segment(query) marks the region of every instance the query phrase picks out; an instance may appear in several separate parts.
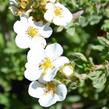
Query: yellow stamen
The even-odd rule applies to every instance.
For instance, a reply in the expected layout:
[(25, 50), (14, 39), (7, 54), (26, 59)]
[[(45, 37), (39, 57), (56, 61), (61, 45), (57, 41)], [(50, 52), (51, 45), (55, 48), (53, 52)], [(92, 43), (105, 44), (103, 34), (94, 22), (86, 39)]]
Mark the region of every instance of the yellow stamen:
[(52, 63), (51, 59), (47, 58), (45, 58), (43, 62), (43, 63), (39, 66), (45, 70), (49, 69), (47, 68), (52, 68), (53, 67), (53, 63)]
[(38, 29), (35, 28), (31, 26), (29, 28), (28, 26), (27, 33), (30, 37), (34, 37), (38, 35), (39, 33)]
[(47, 88), (46, 92), (52, 91), (54, 94), (56, 90), (56, 83), (52, 82), (50, 82), (46, 84), (46, 90)]
[(62, 8), (58, 7), (56, 7), (54, 11), (55, 16), (60, 16), (62, 13)]

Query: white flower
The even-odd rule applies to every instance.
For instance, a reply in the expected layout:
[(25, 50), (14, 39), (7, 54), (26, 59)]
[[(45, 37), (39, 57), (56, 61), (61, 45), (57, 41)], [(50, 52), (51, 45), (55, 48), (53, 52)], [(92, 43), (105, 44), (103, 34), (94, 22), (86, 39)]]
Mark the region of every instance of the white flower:
[(16, 21), (14, 25), (14, 30), (17, 34), (16, 39), (16, 43), (18, 47), (23, 48), (28, 48), (37, 47), (37, 45), (42, 45), (44, 47), (46, 44), (46, 42), (44, 38), (47, 38), (51, 36), (52, 32), (52, 28), (50, 27), (46, 24), (47, 25), (42, 25), (41, 23), (35, 22), (32, 20), (32, 17), (27, 18), (23, 16), (20, 21)]
[(47, 83), (43, 83), (35, 81), (33, 82), (29, 85), (29, 89), (28, 91), (30, 96), (35, 97), (33, 98), (37, 98), (39, 99), (38, 101), (40, 105), (44, 107), (48, 107), (54, 104), (58, 101), (62, 101), (66, 98), (67, 90), (66, 86), (63, 84), (55, 80), (52, 81)]
[(52, 22), (56, 25), (62, 26), (66, 26), (70, 21), (71, 23), (72, 17), (72, 13), (63, 5), (57, 2), (58, 3), (47, 3), (46, 8), (47, 10), (44, 15), (45, 20), (49, 21), (47, 22)]
[(63, 49), (60, 44), (55, 43), (53, 44), (48, 45), (45, 49), (41, 48), (39, 50), (35, 49), (31, 49), (28, 54), (27, 57), (28, 61), (26, 65), (26, 71), (24, 73), (25, 77), (29, 80), (32, 81), (36, 80), (41, 79), (45, 81), (49, 81), (54, 80), (52, 79), (56, 76), (57, 72), (61, 66), (62, 66), (67, 63), (69, 63), (69, 59), (64, 56), (61, 56), (63, 52)]

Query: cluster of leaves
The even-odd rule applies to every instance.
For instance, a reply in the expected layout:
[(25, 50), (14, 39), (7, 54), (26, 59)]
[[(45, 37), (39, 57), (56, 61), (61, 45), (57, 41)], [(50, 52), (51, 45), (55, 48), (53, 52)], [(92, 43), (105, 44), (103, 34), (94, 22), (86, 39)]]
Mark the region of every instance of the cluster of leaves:
[[(74, 21), (72, 22), (64, 29), (60, 27), (56, 27), (52, 26), (54, 29), (53, 36), (48, 39), (48, 43), (57, 42), (64, 46), (64, 54), (70, 59), (72, 64), (74, 64), (74, 73), (71, 80), (67, 79), (65, 80), (69, 89), (69, 93), (66, 100), (62, 103), (58, 103), (54, 106), (50, 107), (50, 109), (79, 109), (77, 108), (84, 109), (109, 109), (109, 93), (108, 95), (109, 89), (109, 32), (108, 34), (109, 28), (109, 0), (58, 0), (62, 3), (69, 8), (72, 13), (74, 13), (82, 10), (84, 12), (80, 17), (78, 14), (74, 14)], [(16, 47), (14, 39), (15, 39), (15, 35), (13, 31), (13, 25), (15, 18), (9, 10), (9, 0), (5, 0), (0, 2), (0, 58), (0, 109), (38, 109), (44, 109), (36, 103), (36, 99), (30, 98), (27, 91), (28, 85), (28, 81), (24, 79), (23, 74), (24, 68), (24, 64), (26, 60), (26, 56), (27, 50), (22, 50)]]

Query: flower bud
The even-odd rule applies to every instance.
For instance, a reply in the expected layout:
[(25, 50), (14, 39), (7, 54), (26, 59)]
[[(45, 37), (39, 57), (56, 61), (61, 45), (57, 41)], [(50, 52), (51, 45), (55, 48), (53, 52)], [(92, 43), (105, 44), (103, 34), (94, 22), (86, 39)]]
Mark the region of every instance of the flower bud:
[(66, 78), (71, 77), (72, 73), (73, 75), (74, 67), (71, 65), (64, 65), (61, 70), (62, 74), (64, 74), (64, 76), (68, 77)]

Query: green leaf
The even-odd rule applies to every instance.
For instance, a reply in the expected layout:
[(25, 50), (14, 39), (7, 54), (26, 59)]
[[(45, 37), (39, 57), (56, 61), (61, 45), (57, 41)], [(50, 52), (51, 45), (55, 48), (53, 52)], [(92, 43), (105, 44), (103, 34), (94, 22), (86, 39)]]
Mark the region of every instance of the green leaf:
[(87, 21), (86, 17), (80, 16), (79, 19), (79, 24), (83, 27), (87, 26), (88, 24), (88, 19)]
[(94, 15), (90, 16), (88, 20), (89, 20), (90, 24), (93, 25), (99, 23), (100, 19), (101, 21), (102, 16), (101, 16)]
[(9, 99), (7, 95), (5, 94), (0, 94), (0, 104), (7, 105), (9, 105)]
[(75, 96), (70, 96), (65, 100), (69, 103), (72, 103), (77, 102), (81, 100), (81, 97), (77, 95), (73, 95)]
[(83, 61), (87, 62), (87, 58), (81, 53), (76, 52), (72, 54), (73, 56), (78, 58), (82, 60)]
[(33, 109), (41, 109), (43, 108), (39, 105), (33, 105)]
[(93, 71), (95, 72), (91, 72), (89, 75), (89, 77), (92, 81), (92, 83), (93, 87), (97, 89), (97, 92), (101, 92), (105, 87), (106, 79), (107, 81), (106, 75), (104, 71)]
[(62, 26), (58, 26), (60, 27), (55, 27), (55, 31), (58, 32), (59, 32), (63, 31), (64, 27)]
[(73, 36), (75, 33), (75, 28), (73, 26), (72, 28), (68, 28), (66, 32), (69, 34), (67, 35)]
[(98, 37), (98, 40), (103, 46), (108, 47), (109, 47), (109, 40), (105, 39), (107, 38), (102, 37)]
[(105, 20), (104, 23), (101, 28), (106, 31), (108, 31), (109, 29), (109, 20)]
[(97, 51), (102, 51), (104, 48), (104, 46), (100, 45), (90, 45), (90, 48)]

